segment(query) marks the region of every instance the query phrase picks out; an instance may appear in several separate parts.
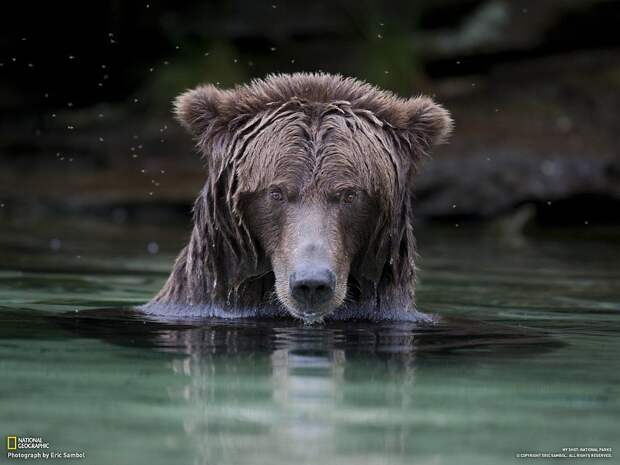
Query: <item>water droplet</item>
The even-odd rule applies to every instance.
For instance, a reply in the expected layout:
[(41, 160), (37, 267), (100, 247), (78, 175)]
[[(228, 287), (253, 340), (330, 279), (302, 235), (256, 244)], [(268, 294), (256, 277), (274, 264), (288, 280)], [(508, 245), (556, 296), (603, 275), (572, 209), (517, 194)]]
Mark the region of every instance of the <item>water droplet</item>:
[(49, 243), (50, 248), (54, 251), (59, 251), (62, 245), (61, 240), (57, 238), (52, 238)]
[(153, 241), (154, 242), (149, 242), (147, 245), (147, 249), (148, 253), (153, 255), (158, 253), (159, 251), (159, 247), (158, 243)]

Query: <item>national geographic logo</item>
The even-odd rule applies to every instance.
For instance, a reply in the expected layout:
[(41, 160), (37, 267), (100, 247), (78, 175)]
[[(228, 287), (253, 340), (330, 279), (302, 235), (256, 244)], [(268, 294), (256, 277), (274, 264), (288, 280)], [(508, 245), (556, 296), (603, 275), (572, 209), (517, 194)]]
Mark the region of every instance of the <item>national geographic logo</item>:
[(19, 449), (49, 449), (49, 443), (45, 441), (40, 437), (24, 437), (14, 435), (16, 436), (7, 436), (7, 450), (12, 451)]
[(7, 459), (27, 459), (36, 460), (59, 459), (81, 459), (85, 458), (85, 453), (80, 451), (51, 450), (50, 443), (41, 437), (31, 436), (26, 436), (10, 435), (6, 437), (6, 455)]

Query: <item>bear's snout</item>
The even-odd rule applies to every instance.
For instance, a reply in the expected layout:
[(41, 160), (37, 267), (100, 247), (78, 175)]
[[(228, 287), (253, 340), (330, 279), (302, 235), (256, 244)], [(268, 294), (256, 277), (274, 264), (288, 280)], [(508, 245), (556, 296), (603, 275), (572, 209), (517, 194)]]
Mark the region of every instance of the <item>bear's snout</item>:
[(346, 294), (347, 278), (347, 262), (343, 256), (347, 255), (342, 251), (342, 242), (337, 225), (337, 218), (324, 204), (307, 202), (304, 204), (291, 207), (292, 212), (287, 218), (282, 246), (274, 258), (276, 279), (276, 289), (279, 299), (287, 308), (291, 314), (308, 322), (320, 321), (341, 305)]
[(318, 267), (310, 265), (302, 265), (294, 272), (289, 275), (289, 282), (290, 294), (301, 307), (311, 312), (317, 307), (330, 301), (334, 296), (336, 281), (336, 277), (333, 271), (324, 267)]

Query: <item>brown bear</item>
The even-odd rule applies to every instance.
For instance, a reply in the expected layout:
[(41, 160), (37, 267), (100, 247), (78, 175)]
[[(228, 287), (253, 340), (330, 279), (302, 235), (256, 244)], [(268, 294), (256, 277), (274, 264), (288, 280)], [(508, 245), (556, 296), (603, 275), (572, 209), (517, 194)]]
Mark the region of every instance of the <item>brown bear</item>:
[(351, 318), (379, 320), (424, 318), (414, 306), (415, 264), (416, 249), (412, 226), (414, 206), (412, 187), (418, 161), (429, 153), (432, 146), (445, 141), (453, 126), (448, 112), (429, 98), (421, 96), (405, 99), (356, 79), (323, 73), (278, 74), (227, 90), (207, 85), (182, 93), (175, 101), (176, 118), (193, 136), (206, 165), (206, 182), (194, 205), (194, 223), (189, 243), (181, 252), (164, 287), (145, 308), (149, 311), (181, 313), (191, 308), (191, 314), (207, 316), (291, 315), (307, 322)]

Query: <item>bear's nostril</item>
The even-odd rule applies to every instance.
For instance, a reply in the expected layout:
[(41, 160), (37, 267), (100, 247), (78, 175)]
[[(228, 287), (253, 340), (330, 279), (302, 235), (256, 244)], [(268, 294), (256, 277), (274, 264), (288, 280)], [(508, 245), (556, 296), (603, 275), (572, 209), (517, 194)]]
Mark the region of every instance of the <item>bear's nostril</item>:
[(319, 270), (302, 270), (301, 272), (293, 273), (290, 277), (290, 289), (292, 297), (298, 302), (307, 306), (313, 306), (322, 304), (330, 300), (334, 294), (335, 284), (335, 276), (329, 269), (321, 269)]
[(312, 291), (311, 287), (310, 287), (306, 285), (300, 285), (298, 288), (298, 292), (305, 295), (309, 295)]

